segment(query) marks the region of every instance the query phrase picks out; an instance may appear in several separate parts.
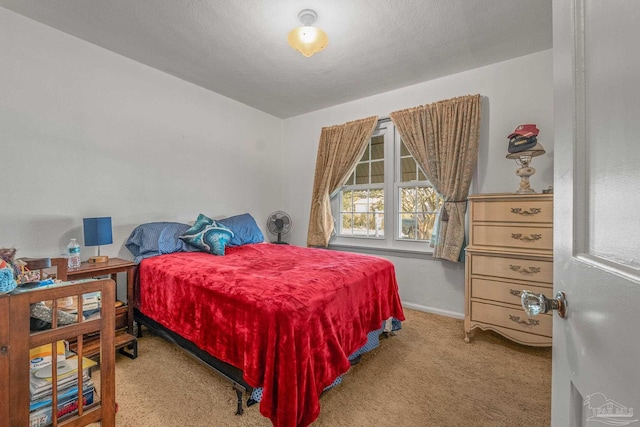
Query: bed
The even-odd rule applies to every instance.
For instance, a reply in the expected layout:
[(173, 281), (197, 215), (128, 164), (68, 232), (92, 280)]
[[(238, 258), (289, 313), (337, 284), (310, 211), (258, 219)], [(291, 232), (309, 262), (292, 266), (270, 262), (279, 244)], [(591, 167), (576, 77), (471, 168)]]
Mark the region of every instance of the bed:
[(381, 258), (331, 250), (252, 242), (225, 248), (224, 257), (202, 252), (181, 250), (170, 253), (160, 253), (140, 260), (137, 271), (136, 310), (138, 322), (167, 330), (177, 343), (184, 347), (194, 349), (197, 356), (239, 385), (261, 390), (260, 411), (277, 427), (308, 426), (319, 416), (319, 399), (321, 392), (348, 370), (351, 364), (349, 358), (366, 344), (370, 332), (380, 331), (388, 319), (404, 320), (393, 263)]

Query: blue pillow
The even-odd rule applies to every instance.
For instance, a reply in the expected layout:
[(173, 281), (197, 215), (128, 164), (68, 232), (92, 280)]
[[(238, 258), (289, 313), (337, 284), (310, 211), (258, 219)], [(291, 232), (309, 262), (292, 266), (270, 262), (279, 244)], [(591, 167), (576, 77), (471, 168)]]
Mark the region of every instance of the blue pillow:
[(138, 263), (143, 259), (158, 255), (182, 251), (197, 251), (201, 249), (191, 246), (179, 239), (179, 236), (185, 233), (191, 227), (187, 224), (172, 222), (152, 222), (138, 225), (131, 233), (125, 244), (127, 248), (134, 256), (134, 262)]
[(229, 241), (228, 246), (238, 246), (251, 243), (260, 243), (264, 241), (264, 238), (263, 234), (257, 225), (253, 217), (248, 213), (217, 220), (216, 223), (224, 225), (230, 229), (234, 234), (233, 238)]
[(210, 219), (200, 214), (195, 224), (179, 238), (184, 241), (201, 249), (206, 252), (222, 256), (225, 254), (225, 247), (234, 235), (232, 231), (228, 228), (211, 220), (212, 224), (207, 223)]

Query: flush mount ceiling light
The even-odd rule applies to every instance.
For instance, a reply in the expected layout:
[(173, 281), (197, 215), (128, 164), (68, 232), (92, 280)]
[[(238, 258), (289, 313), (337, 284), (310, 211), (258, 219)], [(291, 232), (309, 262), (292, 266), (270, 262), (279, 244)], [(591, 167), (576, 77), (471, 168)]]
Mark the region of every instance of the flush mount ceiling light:
[(306, 57), (309, 57), (325, 48), (328, 43), (328, 38), (326, 33), (321, 29), (311, 26), (317, 20), (317, 14), (314, 10), (308, 9), (303, 9), (298, 16), (303, 25), (292, 30), (288, 35), (288, 42), (292, 48), (298, 51)]

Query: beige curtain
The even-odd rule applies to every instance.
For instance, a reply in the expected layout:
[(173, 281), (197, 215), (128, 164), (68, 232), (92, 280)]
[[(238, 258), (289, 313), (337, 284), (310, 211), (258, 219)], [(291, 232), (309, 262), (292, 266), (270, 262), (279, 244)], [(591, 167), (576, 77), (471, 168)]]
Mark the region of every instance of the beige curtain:
[(477, 163), (480, 120), (480, 95), (470, 95), (391, 113), (390, 117), (397, 128), (407, 148), (415, 158), (438, 193), (444, 197), (445, 202), (435, 226), (437, 230), (435, 242), (433, 238), (434, 257), (454, 261), (458, 261), (464, 241), (466, 202), (473, 173)]
[(377, 124), (377, 115), (367, 118), (335, 126), (323, 128), (320, 138), (315, 173), (307, 242), (307, 246), (327, 246), (334, 226), (330, 203), (330, 195), (340, 187), (362, 156), (369, 140)]

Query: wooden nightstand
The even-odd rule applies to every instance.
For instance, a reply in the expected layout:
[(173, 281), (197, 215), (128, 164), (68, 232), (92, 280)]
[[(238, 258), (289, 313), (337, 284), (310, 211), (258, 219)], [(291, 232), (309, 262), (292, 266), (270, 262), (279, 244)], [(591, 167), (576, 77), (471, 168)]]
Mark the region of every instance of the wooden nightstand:
[[(137, 339), (134, 333), (133, 320), (133, 295), (134, 291), (133, 287), (135, 263), (119, 258), (109, 258), (108, 262), (98, 263), (94, 263), (82, 262), (79, 268), (73, 269), (68, 269), (66, 273), (67, 280), (72, 280), (86, 278), (95, 278), (103, 276), (108, 276), (117, 283), (117, 273), (124, 272), (127, 277), (127, 303), (116, 308), (116, 323), (115, 346), (123, 354), (133, 359), (137, 358)], [(98, 346), (100, 341), (95, 339), (96, 348), (92, 348), (90, 341), (85, 344), (85, 352), (89, 354), (97, 354), (99, 350)], [(117, 298), (117, 287), (116, 289), (116, 300)]]

